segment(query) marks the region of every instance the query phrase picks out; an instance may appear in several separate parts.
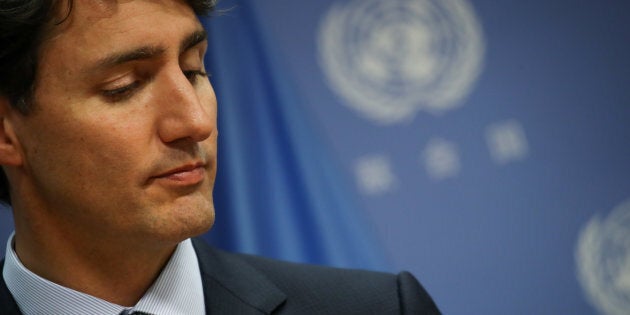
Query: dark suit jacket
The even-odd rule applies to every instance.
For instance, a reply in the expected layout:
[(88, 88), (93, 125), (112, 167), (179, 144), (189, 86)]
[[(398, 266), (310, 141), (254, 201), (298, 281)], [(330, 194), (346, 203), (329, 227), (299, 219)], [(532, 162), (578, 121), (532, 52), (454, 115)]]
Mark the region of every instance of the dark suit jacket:
[[(327, 315), (325, 314), (356, 315), (375, 314), (381, 315), (394, 314), (440, 314), (431, 298), (414, 277), (405, 271), (397, 275), (382, 273), (342, 269), (291, 263), (247, 255), (228, 253), (210, 247), (200, 240), (193, 239), (193, 243), (199, 260), (204, 290), (206, 313), (211, 315), (222, 314), (233, 315), (266, 314)], [(0, 315), (16, 315), (21, 314), (2, 277), (0, 277)], [(4, 262), (0, 261), (0, 271)]]

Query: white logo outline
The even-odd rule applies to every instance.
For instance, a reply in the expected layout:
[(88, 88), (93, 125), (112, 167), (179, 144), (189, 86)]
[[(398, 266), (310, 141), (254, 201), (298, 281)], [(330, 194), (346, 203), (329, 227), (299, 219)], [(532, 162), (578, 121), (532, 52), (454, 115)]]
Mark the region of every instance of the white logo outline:
[(347, 105), (380, 124), (388, 124), (411, 119), (420, 108), (434, 114), (440, 114), (461, 105), (462, 100), (468, 95), (481, 72), (485, 47), (481, 27), (471, 6), (464, 0), (354, 0), (344, 4), (334, 4), (321, 22), (318, 39), (319, 62), (329, 87), (343, 99)]
[(591, 303), (603, 314), (610, 315), (626, 315), (630, 309), (630, 199), (615, 208), (608, 216), (603, 219), (598, 214), (590, 219), (579, 235), (575, 255), (578, 279)]

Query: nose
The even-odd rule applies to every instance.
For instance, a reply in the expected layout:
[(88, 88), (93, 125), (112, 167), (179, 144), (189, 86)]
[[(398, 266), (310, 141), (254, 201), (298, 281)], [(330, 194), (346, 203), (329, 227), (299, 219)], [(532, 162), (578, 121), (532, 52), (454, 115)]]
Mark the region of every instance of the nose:
[(197, 78), (198, 82), (193, 85), (177, 66), (161, 78), (162, 82), (156, 86), (158, 91), (157, 96), (159, 122), (158, 123), (158, 135), (165, 144), (183, 140), (193, 142), (201, 142), (211, 136), (216, 127), (216, 99), (211, 86), (206, 78)]

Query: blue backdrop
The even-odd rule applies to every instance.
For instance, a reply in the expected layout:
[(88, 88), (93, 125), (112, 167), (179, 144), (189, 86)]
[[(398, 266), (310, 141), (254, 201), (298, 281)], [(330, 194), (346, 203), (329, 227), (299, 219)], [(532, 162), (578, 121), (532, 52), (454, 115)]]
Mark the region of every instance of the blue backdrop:
[[(415, 273), (446, 314), (627, 314), (630, 307), (630, 109), (630, 25), (627, 20), (630, 4), (620, 0), (599, 1), (576, 0), (503, 2), (483, 0), (339, 0), (305, 1), (271, 0), (223, 0), (220, 5), (231, 10), (204, 21), (210, 33), (210, 50), (206, 63), (219, 99), (219, 172), (215, 194), (218, 222), (206, 238), (221, 247), (291, 260), (392, 271), (406, 269)], [(10, 232), (10, 215), (0, 211), (0, 237)]]

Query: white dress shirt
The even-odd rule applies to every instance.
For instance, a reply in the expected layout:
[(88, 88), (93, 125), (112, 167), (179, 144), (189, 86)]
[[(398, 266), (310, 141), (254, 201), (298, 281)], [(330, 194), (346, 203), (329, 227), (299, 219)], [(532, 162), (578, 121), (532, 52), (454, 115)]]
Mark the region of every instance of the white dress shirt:
[(72, 289), (64, 287), (43, 278), (33, 273), (24, 266), (16, 255), (13, 244), (13, 233), (7, 243), (3, 276), (8, 288), (24, 315), (48, 315), (52, 314), (77, 315), (93, 314), (116, 315), (127, 309), (158, 315), (205, 315), (205, 307), (201, 275), (196, 254), (190, 238), (179, 244), (169, 261), (157, 279), (137, 304), (132, 308), (124, 307)]

